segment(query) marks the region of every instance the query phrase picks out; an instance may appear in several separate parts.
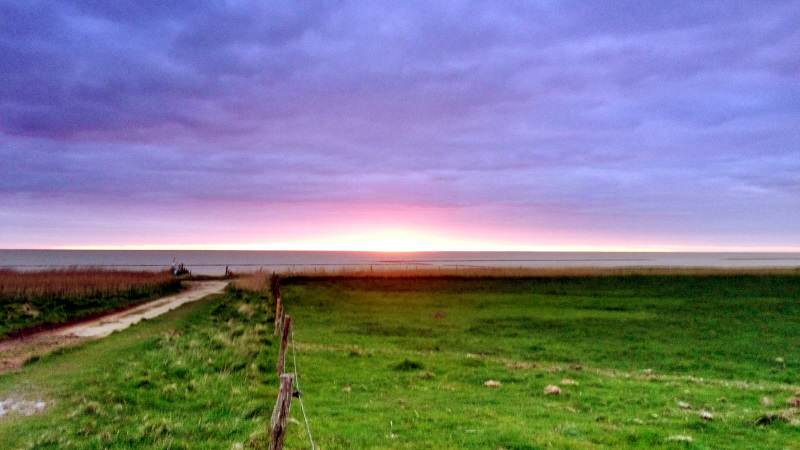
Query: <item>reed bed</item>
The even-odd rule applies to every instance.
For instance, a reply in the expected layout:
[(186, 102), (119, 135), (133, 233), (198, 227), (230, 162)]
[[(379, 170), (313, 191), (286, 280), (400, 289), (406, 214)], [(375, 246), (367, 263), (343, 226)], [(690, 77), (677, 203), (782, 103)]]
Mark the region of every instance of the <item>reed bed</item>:
[(83, 318), (134, 304), (174, 292), (180, 289), (180, 281), (167, 272), (125, 271), (71, 268), (70, 269), (24, 272), (9, 270), (0, 270), (0, 337)]
[(150, 291), (174, 282), (174, 279), (168, 271), (160, 272), (130, 271), (117, 271), (94, 269), (65, 269), (30, 272), (21, 272), (9, 270), (0, 270), (0, 298), (21, 300), (45, 297), (56, 298), (66, 298), (108, 296), (135, 291)]
[(270, 286), (270, 280), (269, 282), (270, 275), (262, 271), (259, 271), (251, 273), (245, 274), (239, 277), (232, 282), (232, 286), (234, 289), (245, 290), (255, 292), (269, 292)]
[(611, 268), (595, 267), (545, 267), (541, 268), (521, 267), (472, 267), (466, 268), (428, 267), (400, 268), (389, 266), (371, 266), (360, 268), (326, 268), (290, 270), (282, 272), (282, 276), (290, 278), (325, 278), (329, 277), (352, 278), (516, 278), (560, 278), (642, 276), (800, 276), (800, 267), (776, 267), (772, 268), (754, 267), (730, 267), (726, 268), (706, 267), (618, 267)]

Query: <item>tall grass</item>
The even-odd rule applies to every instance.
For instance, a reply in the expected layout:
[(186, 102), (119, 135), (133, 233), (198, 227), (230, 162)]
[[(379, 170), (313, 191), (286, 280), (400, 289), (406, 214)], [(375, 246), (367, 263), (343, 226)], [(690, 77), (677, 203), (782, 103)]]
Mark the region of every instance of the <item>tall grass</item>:
[(72, 269), (25, 272), (9, 270), (0, 270), (0, 337), (27, 329), (56, 324), (126, 306), (175, 291), (180, 288), (180, 281), (171, 276), (170, 272), (119, 271), (92, 269)]
[(64, 269), (55, 270), (28, 272), (21, 272), (10, 270), (0, 270), (0, 298), (20, 300), (45, 297), (56, 298), (69, 298), (93, 296), (107, 296), (134, 291), (148, 291), (173, 282), (173, 278), (168, 271), (160, 272), (130, 271), (117, 271), (94, 269)]
[(270, 288), (270, 283), (269, 281), (270, 275), (262, 271), (259, 271), (250, 273), (240, 276), (231, 283), (234, 289), (263, 293), (269, 292)]

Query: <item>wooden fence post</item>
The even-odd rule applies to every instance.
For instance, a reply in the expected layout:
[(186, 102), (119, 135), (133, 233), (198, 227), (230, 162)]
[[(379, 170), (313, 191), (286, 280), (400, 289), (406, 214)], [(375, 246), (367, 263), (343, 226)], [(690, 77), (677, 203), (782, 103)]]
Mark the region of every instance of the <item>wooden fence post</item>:
[(289, 373), (280, 375), (280, 383), (278, 397), (271, 417), (269, 435), (270, 437), (269, 450), (283, 450), (286, 433), (286, 427), (289, 414), (293, 390), (294, 374)]
[(279, 350), (277, 363), (276, 367), (278, 376), (280, 377), (283, 375), (285, 366), (285, 355), (288, 344), (288, 341), (291, 330), (291, 316), (286, 315), (283, 321), (282, 333)]
[(283, 309), (282, 300), (280, 292), (280, 281), (277, 274), (273, 273), (271, 277), (271, 289), (274, 305), (275, 315), (274, 330), (273, 334), (277, 337), (280, 333), (284, 314)]
[(280, 297), (280, 281), (279, 277), (276, 273), (272, 272), (274, 273), (271, 276), (271, 287), (272, 293), (274, 298)]
[(275, 316), (274, 331), (274, 335), (277, 336), (280, 334), (282, 322), (284, 317), (284, 314), (281, 297), (277, 297), (275, 301)]

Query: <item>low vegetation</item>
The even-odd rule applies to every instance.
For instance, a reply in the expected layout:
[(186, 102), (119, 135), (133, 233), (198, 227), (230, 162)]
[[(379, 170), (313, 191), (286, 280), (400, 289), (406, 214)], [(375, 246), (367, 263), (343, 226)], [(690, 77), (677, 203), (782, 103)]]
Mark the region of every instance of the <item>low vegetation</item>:
[[(282, 295), (293, 324), (298, 374), (312, 434), (321, 449), (362, 449), (717, 448), (796, 448), (800, 438), (800, 329), (795, 322), (800, 312), (800, 277), (790, 273), (728, 274), (549, 277), (297, 277), (284, 280)], [(30, 363), (19, 373), (0, 376), (0, 398), (47, 402), (47, 408), (29, 417), (9, 416), (0, 420), (0, 440), (10, 448), (265, 448), (264, 434), (276, 395), (276, 342), (272, 334), (272, 315), (260, 280), (243, 281), (223, 294), (189, 305), (101, 341)], [(303, 416), (295, 399), (286, 449), (309, 449)], [(262, 287), (255, 293), (244, 288), (251, 282)], [(291, 350), (286, 369), (295, 371)]]
[(139, 448), (178, 449), (229, 449), (235, 441), (249, 448), (261, 448), (274, 397), (275, 361), (268, 301), (264, 295), (230, 288), (224, 295), (212, 296), (98, 341), (48, 355), (30, 363), (19, 372), (0, 376), (0, 400), (8, 398), (46, 403), (44, 411), (28, 417), (12, 413), (0, 419), (0, 446), (4, 449), (128, 449)]
[[(518, 278), (418, 277), (298, 278), (285, 282), (282, 292), (295, 327), (302, 384), (313, 430), (321, 448), (536, 449), (543, 448), (597, 449), (602, 448), (796, 448), (800, 438), (800, 326), (800, 277), (790, 274), (727, 274), (719, 275), (651, 275)], [(290, 449), (308, 448), (302, 425), (295, 425), (287, 442)]]
[(0, 338), (27, 330), (82, 318), (126, 306), (180, 290), (180, 282), (166, 272), (125, 271), (70, 269), (27, 272), (0, 270)]
[(269, 292), (270, 286), (270, 275), (263, 272), (256, 272), (241, 276), (232, 281), (231, 287), (237, 290), (243, 291), (260, 292), (264, 293)]

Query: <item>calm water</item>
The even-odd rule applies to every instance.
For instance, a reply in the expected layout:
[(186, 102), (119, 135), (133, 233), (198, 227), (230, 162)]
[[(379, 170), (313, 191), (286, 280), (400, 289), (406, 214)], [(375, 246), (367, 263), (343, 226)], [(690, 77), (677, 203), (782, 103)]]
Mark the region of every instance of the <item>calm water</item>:
[(223, 274), (226, 265), (233, 271), (278, 270), (289, 268), (326, 268), (382, 266), (389, 265), (407, 268), (431, 266), (436, 267), (540, 267), (591, 266), (614, 267), (637, 266), (666, 266), (749, 267), (800, 266), (800, 253), (643, 253), (563, 252), (430, 252), (408, 253), (287, 251), (95, 251), (71, 250), (0, 250), (0, 267), (27, 270), (57, 267), (84, 266), (161, 270), (169, 266), (173, 258), (184, 263), (196, 274)]

